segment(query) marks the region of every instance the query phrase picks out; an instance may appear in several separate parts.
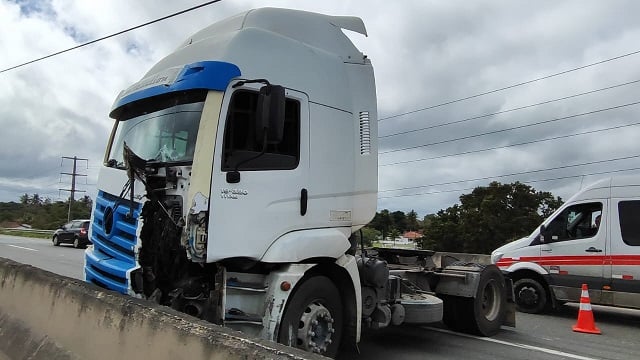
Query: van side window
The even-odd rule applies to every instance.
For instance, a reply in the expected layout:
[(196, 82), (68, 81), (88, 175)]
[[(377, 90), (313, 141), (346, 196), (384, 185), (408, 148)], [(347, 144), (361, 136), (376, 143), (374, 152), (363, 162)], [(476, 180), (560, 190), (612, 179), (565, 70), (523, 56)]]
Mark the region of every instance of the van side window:
[(552, 221), (547, 228), (552, 237), (551, 241), (554, 242), (579, 239), (588, 238), (595, 236), (599, 229), (600, 221), (602, 214), (602, 203), (597, 202), (578, 204), (568, 207), (554, 219)]
[(222, 171), (234, 171), (238, 165), (238, 170), (287, 170), (294, 169), (298, 166), (300, 150), (300, 104), (297, 100), (287, 99), (285, 105), (285, 122), (282, 142), (275, 144), (267, 144), (264, 154), (260, 155), (263, 149), (262, 140), (256, 139), (256, 120), (258, 97), (258, 91), (238, 90), (232, 94), (226, 121), (222, 157)]
[(635, 200), (633, 201), (620, 201), (618, 205), (620, 227), (623, 241), (628, 245), (633, 246), (640, 246), (640, 200)]

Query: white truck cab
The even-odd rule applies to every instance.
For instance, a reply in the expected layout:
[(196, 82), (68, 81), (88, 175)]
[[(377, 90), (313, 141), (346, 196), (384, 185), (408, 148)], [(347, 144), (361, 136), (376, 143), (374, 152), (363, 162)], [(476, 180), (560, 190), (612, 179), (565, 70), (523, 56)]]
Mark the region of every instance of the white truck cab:
[(525, 312), (538, 313), (549, 307), (568, 302), (579, 302), (582, 283), (589, 286), (591, 303), (624, 307), (640, 308), (640, 176), (620, 176), (601, 180), (585, 188), (573, 196), (527, 237), (511, 242), (493, 251), (492, 260), (500, 269), (507, 271), (514, 282), (514, 295), (518, 309)]
[[(103, 288), (155, 302), (199, 318), (263, 338), (333, 357), (341, 346), (354, 348), (364, 327), (378, 329), (393, 325), (444, 322), (454, 329), (485, 335), (495, 334), (503, 323), (513, 324), (507, 303), (512, 285), (495, 266), (459, 265), (436, 271), (434, 262), (426, 262), (432, 252), (358, 251), (358, 230), (373, 218), (377, 203), (377, 116), (374, 74), (371, 61), (352, 44), (343, 29), (367, 35), (361, 18), (325, 15), (293, 10), (266, 8), (251, 10), (209, 26), (188, 38), (180, 47), (153, 66), (142, 79), (120, 93), (109, 114), (115, 121), (98, 179), (98, 194), (91, 220), (90, 237), (93, 244), (85, 253), (85, 280)], [(410, 267), (395, 263), (400, 258), (416, 257)]]

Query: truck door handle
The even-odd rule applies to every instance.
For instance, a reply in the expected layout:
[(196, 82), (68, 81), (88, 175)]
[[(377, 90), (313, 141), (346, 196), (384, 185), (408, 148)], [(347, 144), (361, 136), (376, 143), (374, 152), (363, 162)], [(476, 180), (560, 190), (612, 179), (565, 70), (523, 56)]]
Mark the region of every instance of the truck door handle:
[(308, 193), (307, 189), (303, 188), (301, 191), (300, 206), (300, 212), (301, 216), (302, 216), (306, 215), (307, 211), (308, 199)]
[(594, 252), (599, 253), (603, 251), (600, 249), (598, 249), (594, 247), (590, 247), (584, 251), (589, 252)]

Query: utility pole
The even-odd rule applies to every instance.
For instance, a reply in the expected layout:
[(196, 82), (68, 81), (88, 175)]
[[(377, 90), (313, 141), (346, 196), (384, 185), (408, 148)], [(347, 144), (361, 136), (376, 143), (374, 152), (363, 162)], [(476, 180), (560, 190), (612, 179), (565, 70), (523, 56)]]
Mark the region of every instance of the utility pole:
[(76, 192), (86, 192), (83, 190), (76, 190), (76, 177), (81, 176), (88, 176), (85, 174), (81, 174), (77, 173), (77, 161), (87, 161), (88, 165), (88, 159), (81, 158), (75, 157), (77, 156), (71, 157), (67, 157), (63, 156), (62, 159), (69, 159), (73, 160), (73, 171), (70, 173), (61, 172), (61, 174), (66, 175), (70, 175), (72, 180), (71, 185), (71, 189), (58, 189), (64, 191), (69, 191), (70, 193), (68, 216), (68, 223), (71, 219), (71, 214), (72, 204), (74, 200), (74, 196)]

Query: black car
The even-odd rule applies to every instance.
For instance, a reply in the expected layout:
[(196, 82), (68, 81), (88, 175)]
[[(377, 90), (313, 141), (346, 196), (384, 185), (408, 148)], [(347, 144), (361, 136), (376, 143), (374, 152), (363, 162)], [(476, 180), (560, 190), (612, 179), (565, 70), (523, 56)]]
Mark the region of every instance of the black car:
[(88, 232), (90, 220), (72, 220), (72, 221), (62, 226), (54, 232), (52, 240), (54, 246), (58, 246), (62, 243), (72, 243), (75, 248), (83, 248), (90, 243), (88, 236)]

